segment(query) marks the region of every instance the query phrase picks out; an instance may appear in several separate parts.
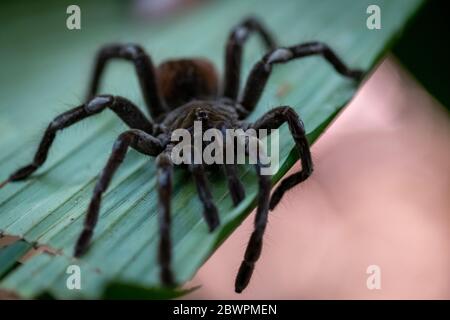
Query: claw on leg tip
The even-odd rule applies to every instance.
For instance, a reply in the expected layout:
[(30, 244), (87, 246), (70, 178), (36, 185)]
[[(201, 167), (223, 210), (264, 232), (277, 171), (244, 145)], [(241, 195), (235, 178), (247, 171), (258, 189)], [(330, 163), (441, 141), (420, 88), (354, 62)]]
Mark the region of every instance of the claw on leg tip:
[(2, 188), (10, 182), (10, 179), (6, 179), (6, 180), (0, 183), (0, 190)]

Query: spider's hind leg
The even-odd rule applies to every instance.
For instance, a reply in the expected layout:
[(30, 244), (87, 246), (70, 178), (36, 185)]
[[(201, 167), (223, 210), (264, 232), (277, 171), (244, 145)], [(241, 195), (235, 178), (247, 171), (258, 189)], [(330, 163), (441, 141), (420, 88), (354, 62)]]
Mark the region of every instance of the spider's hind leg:
[(316, 42), (311, 42), (289, 47), (280, 47), (268, 53), (258, 62), (253, 67), (248, 77), (240, 103), (244, 108), (246, 112), (240, 116), (244, 117), (249, 113), (253, 111), (257, 104), (262, 94), (271, 73), (274, 65), (279, 64), (283, 64), (293, 60), (315, 55), (321, 55), (328, 62), (332, 65), (337, 72), (344, 76), (352, 79), (356, 81), (360, 81), (364, 74), (361, 70), (353, 69), (349, 68), (338, 56), (335, 52), (324, 43)]
[(129, 61), (134, 64), (146, 105), (153, 119), (155, 119), (166, 112), (165, 102), (161, 95), (157, 82), (157, 78), (154, 66), (151, 58), (150, 57), (141, 46), (133, 44), (109, 44), (101, 48), (97, 54), (91, 79), (88, 89), (87, 98), (88, 100), (98, 93), (98, 91), (103, 73), (108, 62), (113, 59), (121, 59)]
[(276, 42), (270, 33), (262, 23), (257, 19), (253, 17), (248, 17), (233, 28), (230, 33), (227, 41), (225, 57), (225, 63), (224, 88), (223, 95), (233, 100), (237, 98), (240, 85), (240, 77), (242, 58), (243, 48), (248, 38), (252, 33), (256, 33), (260, 35), (267, 49), (272, 50), (276, 48)]

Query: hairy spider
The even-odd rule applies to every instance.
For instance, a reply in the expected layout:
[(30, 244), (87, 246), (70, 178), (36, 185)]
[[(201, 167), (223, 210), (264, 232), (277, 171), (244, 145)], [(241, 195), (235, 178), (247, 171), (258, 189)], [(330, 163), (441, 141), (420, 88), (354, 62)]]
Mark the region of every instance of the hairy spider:
[[(105, 46), (98, 52), (93, 73), (85, 103), (58, 116), (51, 122), (45, 132), (32, 162), (13, 173), (0, 187), (9, 182), (22, 180), (28, 177), (44, 163), (57, 132), (79, 121), (108, 109), (112, 111), (131, 128), (119, 135), (113, 146), (112, 152), (95, 186), (82, 230), (75, 247), (74, 254), (77, 258), (87, 251), (98, 218), (102, 196), (130, 147), (148, 156), (156, 157), (157, 175), (157, 186), (159, 198), (159, 227), (160, 231), (159, 252), (160, 275), (163, 285), (174, 285), (175, 281), (171, 268), (171, 239), (170, 235), (171, 215), (170, 199), (171, 195), (173, 165), (170, 154), (173, 144), (170, 140), (171, 132), (178, 128), (190, 129), (196, 120), (202, 121), (208, 128), (226, 129), (233, 128), (275, 129), (287, 122), (300, 156), (302, 170), (283, 179), (270, 198), (271, 183), (269, 176), (260, 174), (261, 164), (256, 164), (259, 185), (258, 206), (252, 233), (235, 282), (235, 292), (241, 292), (248, 284), (262, 249), (263, 237), (267, 222), (269, 209), (274, 209), (286, 191), (308, 178), (313, 170), (311, 156), (302, 121), (294, 110), (287, 106), (275, 107), (253, 123), (246, 122), (245, 118), (255, 109), (275, 64), (285, 63), (295, 59), (313, 55), (321, 55), (342, 75), (359, 81), (363, 75), (362, 71), (349, 69), (327, 45), (317, 42), (305, 43), (288, 47), (279, 47), (265, 27), (256, 19), (251, 17), (244, 20), (230, 31), (226, 47), (223, 91), (219, 94), (219, 81), (213, 64), (204, 59), (182, 59), (165, 61), (155, 69), (150, 57), (140, 46), (131, 44), (112, 44)], [(148, 111), (152, 119), (148, 119), (135, 104), (120, 96), (106, 95), (97, 95), (101, 77), (107, 63), (112, 59), (124, 59), (134, 64)], [(260, 35), (269, 51), (254, 66), (247, 80), (243, 93), (238, 97), (243, 46), (252, 32)], [(203, 207), (203, 216), (211, 232), (219, 225), (218, 212), (209, 189), (204, 168), (201, 164), (192, 164), (188, 166), (192, 174)], [(231, 164), (223, 164), (233, 202), (236, 206), (245, 196), (244, 188), (237, 175), (236, 166)]]

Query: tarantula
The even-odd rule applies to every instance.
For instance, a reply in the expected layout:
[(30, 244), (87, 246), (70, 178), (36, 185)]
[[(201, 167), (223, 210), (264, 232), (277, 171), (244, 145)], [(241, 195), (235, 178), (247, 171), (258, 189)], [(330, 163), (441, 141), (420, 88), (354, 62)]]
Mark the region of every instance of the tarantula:
[[(244, 20), (230, 31), (226, 46), (223, 90), (219, 94), (219, 80), (213, 64), (205, 59), (180, 59), (164, 61), (155, 69), (150, 57), (141, 46), (132, 44), (111, 44), (105, 46), (98, 52), (85, 103), (58, 116), (48, 125), (32, 162), (13, 173), (0, 187), (9, 182), (26, 179), (44, 163), (57, 132), (109, 108), (131, 128), (119, 135), (113, 146), (112, 152), (95, 186), (82, 230), (75, 247), (74, 254), (77, 258), (87, 251), (98, 218), (102, 196), (130, 147), (145, 155), (156, 157), (158, 194), (159, 198), (159, 226), (160, 236), (158, 257), (161, 282), (165, 285), (175, 285), (175, 280), (171, 268), (171, 239), (170, 235), (171, 215), (170, 199), (171, 195), (173, 164), (169, 153), (173, 145), (170, 140), (171, 132), (178, 128), (191, 128), (197, 119), (210, 128), (224, 129), (233, 128), (275, 129), (287, 122), (299, 153), (302, 166), (301, 171), (293, 174), (284, 179), (270, 197), (271, 184), (270, 177), (260, 173), (260, 163), (255, 164), (259, 183), (258, 206), (254, 223), (254, 230), (249, 240), (235, 283), (235, 292), (241, 292), (248, 284), (262, 249), (263, 237), (268, 218), (268, 211), (274, 209), (286, 191), (308, 178), (313, 170), (312, 160), (302, 121), (290, 106), (282, 106), (272, 109), (254, 123), (248, 123), (244, 120), (256, 107), (271, 73), (274, 65), (313, 55), (321, 55), (342, 75), (359, 81), (363, 74), (360, 70), (350, 70), (326, 44), (313, 42), (287, 47), (278, 47), (271, 34), (257, 19), (251, 17)], [(110, 95), (97, 95), (102, 75), (107, 63), (112, 59), (124, 59), (134, 64), (146, 105), (152, 120), (148, 119), (134, 103), (122, 97)], [(203, 216), (211, 232), (219, 225), (219, 216), (208, 185), (203, 164), (192, 164), (187, 167), (191, 171), (203, 208)], [(260, 35), (268, 51), (254, 66), (246, 82), (243, 92), (238, 98), (243, 45), (253, 32)], [(237, 205), (245, 196), (245, 191), (237, 175), (236, 164), (223, 164), (233, 204)]]

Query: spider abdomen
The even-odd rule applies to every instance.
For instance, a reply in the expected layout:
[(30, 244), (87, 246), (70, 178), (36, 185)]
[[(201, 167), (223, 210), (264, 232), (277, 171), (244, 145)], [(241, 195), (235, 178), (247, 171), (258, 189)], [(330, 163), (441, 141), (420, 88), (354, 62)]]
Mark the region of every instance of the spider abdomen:
[(161, 92), (169, 108), (173, 109), (191, 101), (194, 99), (212, 99), (216, 97), (218, 93), (218, 77), (214, 65), (206, 59), (179, 59), (175, 60), (168, 60), (159, 65), (157, 71), (157, 75)]

